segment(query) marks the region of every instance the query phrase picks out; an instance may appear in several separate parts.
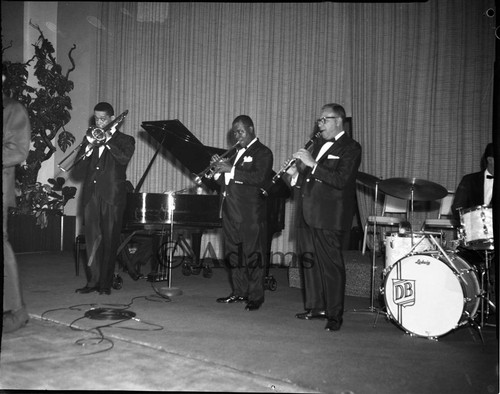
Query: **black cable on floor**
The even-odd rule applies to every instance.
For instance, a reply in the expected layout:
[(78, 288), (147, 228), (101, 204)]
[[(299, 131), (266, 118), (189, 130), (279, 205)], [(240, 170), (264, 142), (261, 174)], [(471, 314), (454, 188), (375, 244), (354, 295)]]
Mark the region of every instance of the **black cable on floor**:
[(154, 326), (157, 328), (151, 329), (146, 329), (127, 327), (118, 327), (116, 328), (127, 329), (137, 331), (155, 331), (164, 329), (162, 326), (139, 319), (135, 318), (136, 314), (134, 313), (136, 312), (119, 309), (111, 308), (96, 308), (85, 312), (84, 317), (94, 320), (118, 320), (118, 323), (124, 322), (128, 320), (133, 320), (140, 323), (146, 324), (150, 326)]
[[(147, 298), (148, 300), (158, 302), (162, 302), (160, 301), (167, 302), (171, 302), (171, 298), (166, 295), (161, 293), (153, 284), (153, 282), (151, 282), (151, 286), (155, 292), (157, 294), (149, 297), (151, 298)], [(158, 297), (159, 299), (159, 300), (152, 298), (153, 297)]]
[(136, 316), (135, 312), (120, 309), (110, 308), (95, 308), (97, 309), (92, 309), (85, 312), (84, 317), (94, 320), (121, 320), (123, 321), (128, 320)]
[(117, 323), (112, 323), (107, 325), (94, 327), (95, 328), (87, 329), (74, 327), (73, 324), (85, 317), (83, 316), (76, 319), (70, 323), (69, 327), (73, 330), (89, 332), (97, 331), (99, 336), (95, 337), (85, 338), (81, 338), (75, 341), (75, 344), (85, 347), (89, 345), (93, 346), (102, 344), (103, 343), (107, 343), (111, 345), (107, 348), (85, 354), (82, 354), (85, 356), (92, 355), (104, 352), (111, 350), (114, 346), (114, 342), (110, 339), (105, 337), (101, 329), (107, 327)]
[[(169, 302), (172, 300), (168, 297), (163, 295), (153, 286), (153, 288), (158, 295), (160, 299), (158, 300), (151, 299), (146, 296), (139, 296), (132, 298), (129, 304), (103, 304), (109, 307), (96, 307), (98, 304), (80, 304), (68, 307), (48, 310), (41, 314), (41, 318), (45, 320), (50, 320), (44, 316), (49, 313), (67, 309), (74, 311), (81, 311), (84, 305), (91, 308), (83, 313), (85, 314), (72, 321), (69, 325), (70, 329), (80, 331), (92, 332), (96, 331), (99, 336), (87, 338), (82, 338), (75, 341), (75, 344), (85, 347), (89, 345), (99, 345), (105, 343), (111, 344), (108, 348), (85, 354), (87, 356), (111, 350), (114, 346), (114, 342), (110, 339), (105, 337), (102, 331), (103, 328), (108, 328), (121, 323), (131, 320), (154, 327), (145, 329), (130, 327), (116, 327), (118, 328), (139, 331), (154, 331), (163, 330), (162, 326), (136, 318), (136, 313), (127, 309), (133, 304), (136, 299), (141, 298), (152, 301), (161, 302)], [(114, 322), (88, 329), (75, 327), (74, 324), (78, 321), (85, 318), (100, 321), (113, 320)], [(154, 298), (156, 295), (152, 295)], [(110, 307), (115, 306), (115, 308)]]

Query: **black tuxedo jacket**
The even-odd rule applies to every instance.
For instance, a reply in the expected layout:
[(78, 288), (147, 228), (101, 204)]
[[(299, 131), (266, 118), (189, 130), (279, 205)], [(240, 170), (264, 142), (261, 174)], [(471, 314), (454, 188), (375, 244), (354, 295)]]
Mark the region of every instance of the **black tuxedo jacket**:
[[(106, 144), (103, 152), (99, 158), (97, 155), (98, 149), (96, 146), (92, 155), (80, 161), (75, 167), (79, 167), (79, 171), (84, 170), (86, 174), (83, 186), (83, 207), (87, 204), (94, 192), (109, 204), (124, 206), (126, 201), (126, 169), (135, 149), (135, 139), (131, 136), (124, 134), (117, 130)], [(84, 141), (78, 155), (79, 158), (84, 154), (86, 146), (89, 144), (85, 136)]]
[[(353, 211), (355, 204), (355, 184), (362, 151), (360, 144), (344, 133), (319, 160), (313, 175), (312, 168), (307, 167), (303, 170), (298, 166), (300, 173), (296, 185), (299, 189), (297, 207), (299, 226), (302, 220), (311, 227), (330, 230), (347, 230), (351, 228)], [(321, 147), (317, 146), (313, 150), (312, 154), (315, 158)]]
[(457, 188), (452, 206), (455, 217), (459, 216), (458, 209), (460, 208), (465, 209), (484, 204), (484, 171), (464, 175)]
[(235, 164), (234, 178), (230, 180), (229, 184), (225, 186), (224, 173), (217, 180), (222, 186), (222, 208), (223, 218), (239, 223), (263, 223), (266, 219), (266, 199), (262, 197), (261, 188), (265, 187), (272, 176), (273, 156), (272, 151), (258, 140), (257, 140), (245, 150), (245, 151)]

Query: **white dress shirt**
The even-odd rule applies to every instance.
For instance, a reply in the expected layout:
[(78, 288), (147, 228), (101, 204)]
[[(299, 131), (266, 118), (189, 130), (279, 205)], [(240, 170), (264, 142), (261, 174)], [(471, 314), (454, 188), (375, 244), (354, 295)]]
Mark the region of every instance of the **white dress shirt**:
[(255, 138), (244, 148), (239, 149), (235, 158), (234, 163), (230, 172), (226, 173), (224, 173), (225, 179), (225, 184), (228, 185), (231, 179), (234, 179), (235, 167), (235, 165), (248, 148), (249, 147), (256, 141), (257, 141), (257, 138)]
[(493, 178), (489, 179), (488, 180), (487, 175), (492, 176), (490, 172), (487, 170), (485, 170), (484, 175), (484, 204), (488, 206), (491, 202), (493, 190), (493, 183), (494, 179)]

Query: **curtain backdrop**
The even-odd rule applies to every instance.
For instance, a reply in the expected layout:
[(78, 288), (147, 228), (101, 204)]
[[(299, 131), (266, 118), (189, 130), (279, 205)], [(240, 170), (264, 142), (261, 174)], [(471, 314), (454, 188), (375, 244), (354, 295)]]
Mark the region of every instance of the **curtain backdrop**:
[[(128, 178), (136, 185), (158, 146), (141, 127), (142, 121), (178, 119), (206, 145), (227, 149), (227, 133), (235, 116), (245, 113), (254, 119), (257, 136), (273, 150), (275, 170), (308, 139), (323, 104), (335, 102), (344, 106), (353, 123), (353, 136), (364, 147), (360, 171), (384, 179), (395, 177), (416, 178), (435, 182), (453, 191), (464, 174), (479, 170), (479, 161), (485, 146), (491, 140), (494, 46), (494, 20), (485, 15), (486, 10), (494, 5), (494, 0), (430, 0), (425, 3), (179, 3), (103, 2), (96, 52), (98, 79), (96, 101), (110, 101), (118, 112), (131, 111), (122, 129), (137, 138), (136, 152), (128, 168)], [(175, 159), (162, 150), (140, 191), (155, 193), (184, 189), (193, 185), (189, 175)], [(273, 241), (273, 251), (286, 253), (294, 250), (292, 223), (295, 216), (291, 199), (287, 203), (285, 231)], [(373, 190), (359, 183), (358, 201), (361, 224), (373, 209)], [(435, 215), (437, 203), (425, 203), (414, 216), (414, 228), (418, 228), (425, 215)], [(217, 244), (217, 236), (210, 241)]]

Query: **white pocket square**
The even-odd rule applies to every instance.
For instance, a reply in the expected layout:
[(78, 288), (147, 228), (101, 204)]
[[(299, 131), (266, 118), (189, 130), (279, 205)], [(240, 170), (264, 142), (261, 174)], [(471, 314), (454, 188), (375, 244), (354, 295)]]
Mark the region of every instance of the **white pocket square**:
[(244, 156), (243, 158), (243, 162), (246, 163), (251, 162), (253, 161), (253, 157), (251, 156)]
[(328, 154), (327, 159), (340, 159), (340, 157), (335, 155), (329, 155)]

